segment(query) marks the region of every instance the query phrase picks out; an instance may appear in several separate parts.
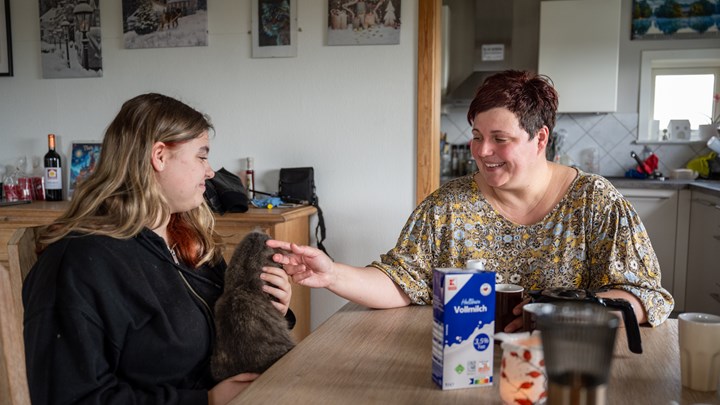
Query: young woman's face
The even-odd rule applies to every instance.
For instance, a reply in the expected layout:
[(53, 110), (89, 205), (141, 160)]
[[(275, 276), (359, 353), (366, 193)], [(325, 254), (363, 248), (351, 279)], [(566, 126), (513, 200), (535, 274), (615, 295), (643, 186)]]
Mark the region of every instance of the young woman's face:
[(209, 148), (209, 140), (208, 133), (206, 132), (199, 137), (177, 145), (171, 148), (165, 147), (161, 154), (163, 158), (155, 165), (158, 182), (165, 197), (170, 205), (172, 213), (189, 211), (201, 205), (204, 200), (205, 180), (214, 177), (214, 172), (210, 167), (208, 160)]
[(529, 174), (541, 151), (538, 144), (539, 136), (529, 139), (529, 134), (521, 128), (518, 119), (512, 112), (505, 108), (494, 108), (477, 114), (473, 122), (472, 133), (471, 152), (476, 161), (480, 175), (490, 187), (512, 186), (514, 183), (519, 184), (525, 176)]

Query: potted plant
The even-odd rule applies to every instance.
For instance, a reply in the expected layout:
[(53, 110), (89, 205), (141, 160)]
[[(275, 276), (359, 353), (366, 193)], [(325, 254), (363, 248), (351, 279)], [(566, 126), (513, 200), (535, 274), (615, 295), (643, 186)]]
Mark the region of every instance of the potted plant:
[(720, 108), (720, 94), (715, 94), (713, 98), (713, 108), (714, 114), (708, 118), (710, 118), (710, 124), (700, 124), (698, 130), (701, 140), (706, 141), (714, 136), (720, 136), (720, 112), (718, 112)]

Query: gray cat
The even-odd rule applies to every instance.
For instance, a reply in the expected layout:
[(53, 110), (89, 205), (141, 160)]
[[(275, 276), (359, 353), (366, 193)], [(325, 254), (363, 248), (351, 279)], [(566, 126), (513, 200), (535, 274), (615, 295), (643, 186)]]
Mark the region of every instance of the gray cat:
[(273, 297), (261, 290), (265, 282), (259, 278), (264, 266), (279, 266), (271, 258), (275, 251), (266, 245), (269, 236), (261, 232), (255, 231), (246, 235), (236, 248), (226, 270), (224, 291), (215, 304), (216, 341), (211, 361), (211, 371), (214, 378), (219, 381), (244, 372), (261, 373), (296, 345), (289, 332), (287, 320), (272, 304)]

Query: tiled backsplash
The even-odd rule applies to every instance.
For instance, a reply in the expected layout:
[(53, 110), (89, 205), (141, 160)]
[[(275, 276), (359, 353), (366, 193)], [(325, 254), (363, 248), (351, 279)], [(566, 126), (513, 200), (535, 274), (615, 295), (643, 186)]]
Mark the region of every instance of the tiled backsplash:
[[(628, 169), (638, 166), (629, 153), (634, 150), (641, 157), (644, 145), (633, 144), (637, 134), (638, 115), (634, 113), (613, 113), (609, 114), (559, 114), (554, 131), (566, 130), (564, 150), (573, 163), (585, 170), (593, 171), (583, 165), (581, 157), (586, 150), (596, 148), (599, 160), (599, 174), (606, 176), (623, 176)], [(659, 169), (666, 177), (672, 169), (683, 167), (692, 159), (710, 152), (703, 142), (683, 144), (647, 145), (650, 151), (656, 154), (659, 160)], [(448, 142), (454, 144), (466, 143), (472, 138), (471, 129), (466, 120), (467, 107), (448, 107), (441, 120), (441, 131), (446, 133)]]

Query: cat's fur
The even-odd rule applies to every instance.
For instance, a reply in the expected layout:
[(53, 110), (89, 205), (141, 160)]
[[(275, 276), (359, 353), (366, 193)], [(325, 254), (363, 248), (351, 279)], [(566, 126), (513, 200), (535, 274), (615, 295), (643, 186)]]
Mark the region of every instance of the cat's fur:
[(263, 266), (279, 266), (271, 258), (275, 251), (266, 245), (269, 236), (259, 231), (255, 231), (246, 235), (236, 248), (226, 270), (224, 292), (215, 304), (216, 341), (211, 360), (211, 371), (214, 378), (219, 381), (244, 372), (261, 373), (291, 349), (295, 344), (291, 336), (286, 319), (271, 303), (272, 296), (262, 291), (262, 287), (265, 283), (260, 278)]

